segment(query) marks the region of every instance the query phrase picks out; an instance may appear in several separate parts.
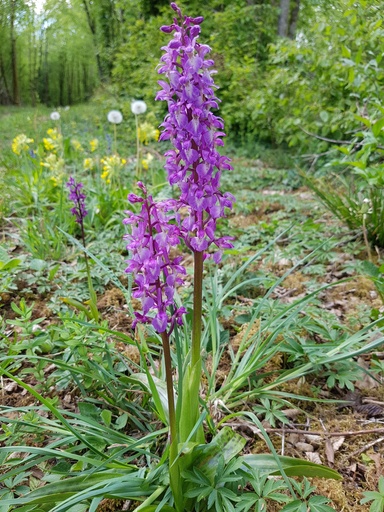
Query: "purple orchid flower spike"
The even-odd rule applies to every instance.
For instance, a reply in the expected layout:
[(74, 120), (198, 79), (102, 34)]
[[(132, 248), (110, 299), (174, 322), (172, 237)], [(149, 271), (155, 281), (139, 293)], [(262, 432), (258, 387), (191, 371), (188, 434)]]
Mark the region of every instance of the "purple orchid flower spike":
[[(183, 277), (187, 272), (181, 264), (182, 256), (172, 257), (172, 249), (180, 244), (180, 228), (174, 224), (176, 201), (171, 199), (154, 203), (152, 196), (148, 196), (145, 186), (139, 181), (138, 186), (143, 191), (143, 197), (132, 193), (127, 197), (131, 203), (141, 203), (141, 213), (126, 211), (127, 216), (122, 223), (131, 225), (130, 234), (124, 235), (128, 241), (127, 248), (130, 252), (131, 258), (127, 261), (128, 265), (126, 272), (133, 273), (135, 285), (132, 296), (140, 299), (142, 304), (142, 313), (135, 313), (135, 319), (132, 326), (134, 328), (138, 322), (151, 324), (158, 333), (172, 332), (175, 323), (182, 325), (182, 315), (186, 313), (185, 307), (175, 307), (174, 300), (176, 288), (183, 284)], [(173, 306), (172, 313), (168, 312), (169, 306)]]
[(74, 203), (74, 207), (71, 208), (71, 212), (76, 218), (76, 222), (82, 225), (84, 219), (88, 212), (85, 207), (85, 201), (86, 195), (80, 191), (84, 185), (80, 182), (76, 183), (75, 179), (71, 176), (69, 180), (66, 184), (70, 191), (69, 196), (68, 194), (68, 199)]
[(167, 81), (161, 80), (157, 83), (162, 87), (155, 99), (167, 101), (169, 113), (162, 124), (163, 130), (159, 140), (170, 140), (175, 148), (166, 152), (166, 168), (170, 184), (179, 186), (181, 192), (180, 203), (188, 208), (189, 214), (181, 221), (181, 234), (188, 247), (195, 252), (206, 252), (212, 243), (220, 250), (213, 256), (216, 262), (220, 261), (222, 249), (232, 247), (229, 237), (217, 237), (215, 233), (217, 220), (225, 215), (225, 208), (232, 208), (234, 198), (232, 194), (220, 192), (220, 177), (222, 171), (232, 169), (229, 158), (220, 155), (216, 147), (224, 145), (221, 137), (225, 136), (223, 120), (212, 113), (211, 108), (217, 109), (219, 101), (215, 95), (215, 86), (212, 76), (216, 71), (209, 69), (214, 65), (213, 60), (207, 58), (211, 50), (209, 46), (198, 42), (203, 17), (192, 18), (184, 15), (176, 4), (172, 2), (171, 6), (178, 16), (171, 25), (160, 27), (164, 33), (174, 33), (173, 39), (163, 48), (164, 52), (158, 72), (165, 75)]

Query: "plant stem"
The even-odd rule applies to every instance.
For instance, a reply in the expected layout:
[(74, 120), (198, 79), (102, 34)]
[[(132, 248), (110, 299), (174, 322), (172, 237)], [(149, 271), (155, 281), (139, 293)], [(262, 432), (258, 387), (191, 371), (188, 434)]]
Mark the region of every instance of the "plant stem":
[(194, 252), (194, 283), (193, 306), (193, 317), (192, 336), (191, 359), (191, 364), (193, 368), (197, 362), (198, 363), (201, 357), (201, 341), (202, 319), (202, 292), (203, 270), (203, 252)]
[(175, 503), (176, 511), (181, 512), (183, 509), (183, 500), (181, 476), (177, 458), (178, 456), (178, 434), (175, 407), (172, 371), (172, 364), (170, 346), (169, 336), (167, 332), (162, 332), (161, 335), (163, 347), (165, 365), (166, 381), (169, 416), (169, 436), (170, 440), (169, 455), (169, 468), (170, 484)]
[[(91, 280), (89, 263), (87, 254), (84, 249), (84, 251), (83, 252), (85, 260), (86, 268), (88, 279), (89, 282), (90, 278)], [(85, 236), (85, 231), (84, 229), (83, 218), (80, 223), (81, 231), (82, 243), (84, 248), (86, 247)]]
[[(84, 249), (83, 255), (84, 253), (86, 267), (88, 287), (90, 296), (90, 300), (89, 304), (91, 313), (96, 322), (99, 322), (100, 317), (97, 306), (97, 297), (95, 291), (93, 287), (90, 269), (89, 263), (88, 256)], [(84, 248), (86, 247), (85, 242), (85, 233), (83, 219), (82, 219), (80, 224), (81, 230), (82, 243)]]
[(193, 436), (191, 435), (199, 419), (200, 414), (199, 409), (199, 398), (201, 375), (201, 342), (202, 320), (202, 291), (203, 269), (203, 252), (194, 252), (194, 280), (192, 337), (191, 350), (191, 360), (183, 376), (182, 401), (180, 411), (180, 415), (178, 419), (180, 443), (188, 442), (196, 442), (200, 444), (204, 443), (204, 432), (201, 424)]
[(167, 392), (169, 413), (170, 439), (171, 445), (177, 438), (177, 430), (176, 423), (175, 406), (173, 386), (172, 369), (172, 365), (170, 347), (169, 337), (166, 332), (162, 332), (161, 335), (163, 344), (165, 367)]
[(117, 128), (115, 123), (113, 124), (114, 128), (114, 154), (117, 155)]
[(140, 149), (139, 130), (138, 120), (138, 116), (136, 113), (135, 117), (136, 123), (136, 129), (137, 149), (137, 156), (136, 173), (136, 177), (139, 178), (140, 178), (140, 162), (139, 164), (140, 156)]

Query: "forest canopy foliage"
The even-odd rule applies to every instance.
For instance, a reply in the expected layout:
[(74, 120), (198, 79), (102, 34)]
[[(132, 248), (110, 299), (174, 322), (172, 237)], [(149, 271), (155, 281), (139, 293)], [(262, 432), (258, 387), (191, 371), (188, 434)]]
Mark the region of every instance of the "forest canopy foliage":
[[(384, 83), (383, 60), (384, 50), (383, 1), (349, 0), (207, 0), (204, 5), (203, 31), (212, 48), (220, 85), (221, 111), (230, 133), (239, 135), (243, 141), (258, 140), (268, 143), (295, 146), (302, 151), (322, 151), (328, 144), (312, 138), (309, 133), (332, 139), (345, 139), (362, 125), (358, 118), (375, 117), (381, 104), (380, 93)], [(90, 99), (100, 85), (107, 86), (123, 102), (141, 98), (160, 111), (163, 107), (154, 103), (157, 87), (157, 65), (165, 39), (158, 27), (165, 23), (169, 0), (73, 0), (61, 1), (47, 0), (40, 13), (32, 0), (5, 0), (0, 7), (0, 104), (35, 104), (39, 102), (53, 106), (66, 105)], [(196, 0), (185, 0), (182, 4), (192, 15), (201, 13), (201, 3)]]

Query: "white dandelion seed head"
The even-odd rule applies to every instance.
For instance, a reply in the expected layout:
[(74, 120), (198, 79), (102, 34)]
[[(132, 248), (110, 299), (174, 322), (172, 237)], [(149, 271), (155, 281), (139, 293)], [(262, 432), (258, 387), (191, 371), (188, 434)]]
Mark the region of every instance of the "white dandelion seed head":
[(121, 112), (117, 110), (112, 110), (108, 113), (107, 117), (108, 121), (113, 124), (120, 124), (123, 120), (123, 116)]
[(60, 118), (60, 113), (56, 111), (55, 111), (50, 114), (50, 119), (54, 121), (58, 121)]
[(66, 111), (70, 110), (70, 106), (68, 105), (64, 107), (65, 112)]
[(131, 110), (133, 114), (138, 115), (146, 112), (147, 108), (147, 106), (145, 102), (141, 100), (136, 100), (131, 103)]

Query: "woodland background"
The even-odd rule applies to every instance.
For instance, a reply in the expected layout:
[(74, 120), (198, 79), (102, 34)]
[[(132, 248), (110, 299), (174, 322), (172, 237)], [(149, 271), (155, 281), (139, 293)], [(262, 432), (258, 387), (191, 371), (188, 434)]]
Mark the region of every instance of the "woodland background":
[[(342, 141), (359, 128), (360, 118), (369, 117), (380, 102), (384, 77), (382, 58), (384, 54), (383, 1), (357, 0), (206, 0), (203, 8), (205, 19), (203, 26), (204, 41), (211, 45), (220, 87), (221, 115), (225, 119), (227, 132), (239, 142), (246, 143), (258, 141), (265, 145), (288, 145), (302, 152), (321, 152), (328, 147), (327, 141), (313, 138), (310, 134)], [(158, 28), (169, 21), (168, 0), (47, 0), (42, 7), (32, 0), (2, 0), (0, 7), (0, 105), (36, 105), (40, 103), (53, 107), (70, 105), (96, 98), (103, 101), (112, 94), (128, 107), (132, 99), (142, 99), (152, 105), (161, 121), (164, 105), (154, 104), (154, 97), (158, 88), (156, 68), (166, 37)], [(199, 0), (180, 2), (191, 15), (201, 14), (202, 6)]]

